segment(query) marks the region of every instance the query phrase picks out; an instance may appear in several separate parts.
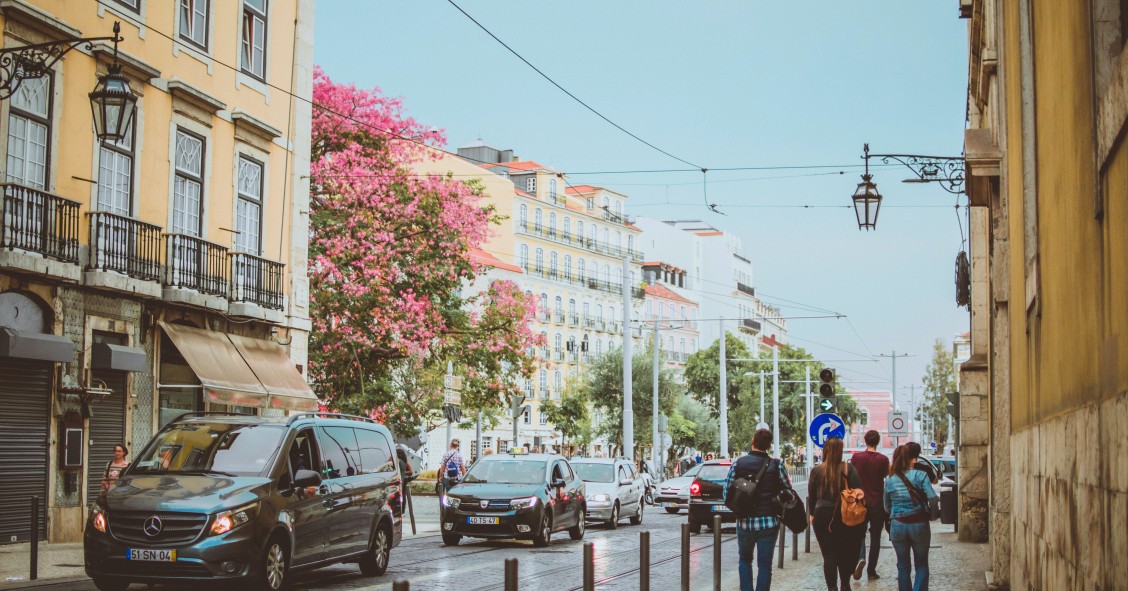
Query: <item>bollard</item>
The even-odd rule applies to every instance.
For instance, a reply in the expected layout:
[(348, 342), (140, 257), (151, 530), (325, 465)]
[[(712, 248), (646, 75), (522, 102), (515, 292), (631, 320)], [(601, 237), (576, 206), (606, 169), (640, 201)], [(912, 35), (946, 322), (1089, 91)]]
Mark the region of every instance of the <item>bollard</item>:
[(640, 591), (649, 591), (650, 585), (650, 531), (641, 531), (639, 535), (640, 541)]
[(510, 558), (505, 560), (504, 567), (504, 591), (518, 591), (518, 586), (517, 580), (518, 578), (518, 558)]
[(786, 534), (783, 528), (781, 526), (779, 533), (779, 545), (780, 547), (779, 552), (778, 567), (783, 570), (784, 567), (784, 555), (786, 548)]
[(681, 591), (690, 591), (690, 585), (689, 580), (690, 576), (690, 564), (689, 560), (690, 548), (690, 532), (688, 523), (682, 523), (681, 529), (682, 533), (681, 544)]
[(583, 591), (594, 591), (594, 543), (588, 542), (583, 545)]
[(811, 546), (810, 539), (812, 526), (809, 522), (805, 530), (805, 553), (811, 553)]
[(32, 496), (31, 519), (30, 554), (30, 580), (37, 580), (38, 560), (38, 548), (39, 534), (38, 530), (39, 516), (39, 496)]
[(722, 519), (720, 515), (715, 515), (713, 522), (713, 543), (714, 547), (713, 568), (713, 587), (714, 591), (721, 591), (721, 533)]
[(792, 561), (798, 561), (798, 533), (793, 533), (792, 540)]
[(392, 591), (410, 591), (410, 585), (409, 581), (405, 580), (397, 580), (393, 582), (393, 586)]

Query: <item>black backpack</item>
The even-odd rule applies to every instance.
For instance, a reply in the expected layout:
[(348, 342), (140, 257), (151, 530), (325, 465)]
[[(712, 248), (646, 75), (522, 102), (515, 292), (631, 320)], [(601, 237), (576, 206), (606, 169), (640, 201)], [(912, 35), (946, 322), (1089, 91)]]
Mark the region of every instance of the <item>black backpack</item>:
[(769, 458), (765, 461), (753, 480), (743, 477), (735, 478), (732, 482), (725, 498), (725, 505), (739, 518), (747, 518), (752, 516), (755, 508), (757, 487), (768, 467), (775, 461)]

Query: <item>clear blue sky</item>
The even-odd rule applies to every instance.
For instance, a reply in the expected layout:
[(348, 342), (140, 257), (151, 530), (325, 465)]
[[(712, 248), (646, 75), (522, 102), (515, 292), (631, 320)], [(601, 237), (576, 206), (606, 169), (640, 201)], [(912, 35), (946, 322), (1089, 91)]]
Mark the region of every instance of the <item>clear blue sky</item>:
[[(702, 219), (742, 237), (746, 255), (754, 262), (754, 285), (769, 304), (784, 305), (784, 315), (810, 315), (779, 298), (847, 314), (857, 334), (845, 320), (790, 320), (791, 341), (824, 359), (843, 359), (896, 350), (917, 355), (898, 362), (898, 385), (919, 384), (934, 340), (968, 330), (969, 315), (954, 304), (954, 261), (961, 244), (954, 197), (935, 185), (903, 184), (907, 169), (877, 168), (874, 179), (885, 198), (876, 232), (859, 233), (849, 198), (859, 180), (859, 159), (864, 141), (876, 152), (959, 155), (962, 149), (967, 81), (967, 30), (954, 0), (762, 1), (575, 0), (548, 2), (457, 0), (460, 6), (536, 66), (616, 123), (676, 156), (706, 168), (835, 165), (832, 169), (709, 172), (708, 196), (727, 216), (709, 212), (704, 206), (700, 172), (584, 175), (580, 172), (686, 168), (682, 164), (626, 136), (555, 89), (444, 0), (320, 0), (316, 9), (315, 59), (332, 78), (403, 98), (407, 112), (423, 123), (446, 130), (450, 149), (479, 138), (570, 174), (570, 182), (604, 186), (629, 195), (629, 212), (659, 218)], [(889, 385), (863, 382), (890, 379), (889, 362), (838, 364), (840, 378), (854, 389), (889, 389)]]

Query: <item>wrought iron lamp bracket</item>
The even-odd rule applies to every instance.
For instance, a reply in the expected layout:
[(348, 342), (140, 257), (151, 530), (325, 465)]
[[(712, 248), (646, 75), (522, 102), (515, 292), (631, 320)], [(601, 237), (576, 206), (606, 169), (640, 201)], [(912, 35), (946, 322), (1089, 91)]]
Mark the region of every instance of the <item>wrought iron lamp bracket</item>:
[(117, 44), (125, 39), (120, 36), (120, 23), (114, 22), (114, 36), (109, 36), (62, 40), (0, 49), (0, 100), (6, 100), (16, 93), (24, 80), (38, 78), (47, 74), (62, 57), (77, 47), (85, 45), (85, 49), (89, 51), (94, 49), (94, 42), (103, 41), (114, 42), (115, 62), (117, 54)]
[(888, 164), (895, 162), (903, 165), (912, 171), (916, 178), (906, 182), (937, 182), (949, 193), (958, 194), (964, 193), (965, 173), (965, 162), (963, 156), (957, 157), (932, 156), (905, 154), (869, 154), (868, 149), (863, 157), (868, 167), (870, 158), (880, 158), (883, 163)]

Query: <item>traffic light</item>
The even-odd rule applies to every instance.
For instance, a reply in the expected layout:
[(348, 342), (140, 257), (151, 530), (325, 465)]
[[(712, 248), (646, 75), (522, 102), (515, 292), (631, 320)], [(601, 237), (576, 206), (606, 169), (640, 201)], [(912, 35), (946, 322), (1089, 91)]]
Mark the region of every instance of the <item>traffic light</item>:
[(948, 399), (947, 409), (948, 413), (955, 419), (959, 419), (960, 415), (960, 396), (959, 392), (950, 392), (946, 394)]
[(820, 397), (819, 408), (824, 412), (833, 412), (835, 405), (835, 383), (836, 377), (835, 370), (830, 368), (824, 368), (819, 371), (819, 385), (818, 389)]
[(520, 418), (527, 406), (522, 406), (526, 399), (526, 395), (521, 394), (510, 395), (511, 401), (511, 417), (514, 419)]

